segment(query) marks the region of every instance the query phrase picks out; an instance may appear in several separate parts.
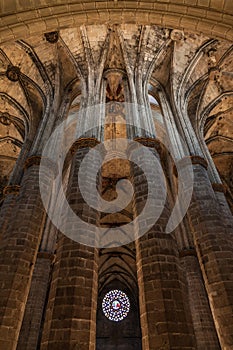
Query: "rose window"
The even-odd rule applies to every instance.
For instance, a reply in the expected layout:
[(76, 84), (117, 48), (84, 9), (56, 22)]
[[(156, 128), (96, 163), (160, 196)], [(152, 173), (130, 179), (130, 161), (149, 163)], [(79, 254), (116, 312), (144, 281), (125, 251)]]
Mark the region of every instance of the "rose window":
[(109, 320), (113, 321), (118, 322), (122, 320), (127, 316), (130, 309), (130, 302), (128, 296), (123, 292), (119, 290), (110, 290), (104, 297), (102, 304), (102, 309), (104, 314)]

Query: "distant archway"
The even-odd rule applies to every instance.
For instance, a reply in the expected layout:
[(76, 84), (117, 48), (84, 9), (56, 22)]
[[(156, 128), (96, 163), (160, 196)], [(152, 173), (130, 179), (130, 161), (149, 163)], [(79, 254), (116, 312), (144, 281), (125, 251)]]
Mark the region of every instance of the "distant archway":
[[(136, 274), (135, 256), (134, 245), (132, 242), (131, 246), (127, 246), (116, 249), (102, 249), (100, 252), (99, 288), (97, 312), (96, 350), (142, 350), (139, 304), (138, 297), (138, 290)], [(129, 300), (130, 305), (128, 313), (121, 321), (115, 322), (111, 320), (104, 314), (102, 306), (103, 300), (107, 293), (114, 290), (119, 290), (126, 294)]]

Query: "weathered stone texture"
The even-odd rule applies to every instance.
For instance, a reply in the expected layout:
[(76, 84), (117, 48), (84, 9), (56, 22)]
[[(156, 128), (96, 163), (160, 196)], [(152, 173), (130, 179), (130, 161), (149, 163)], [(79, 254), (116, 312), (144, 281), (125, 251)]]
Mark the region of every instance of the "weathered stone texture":
[(214, 193), (209, 181), (206, 170), (200, 165), (194, 165), (194, 174), (195, 178), (194, 185), (193, 201), (191, 203), (189, 211), (191, 227), (192, 227), (196, 249), (211, 307), (220, 342), (222, 348), (231, 348), (233, 345), (232, 328), (233, 302), (232, 285), (233, 273), (233, 241), (232, 235), (222, 223), (218, 205), (215, 198)]
[[(185, 276), (179, 260), (178, 249), (177, 245), (173, 238), (169, 235), (163, 234), (169, 214), (169, 204), (167, 203), (157, 223), (141, 238), (136, 243), (139, 292), (139, 298), (141, 313), (142, 341), (143, 349), (191, 349), (195, 349), (195, 342), (192, 325), (191, 316), (189, 308)], [(142, 206), (147, 192), (147, 185), (144, 180), (140, 171), (135, 167), (132, 172), (134, 181), (135, 191), (135, 207), (136, 213), (140, 212)], [(159, 197), (162, 185), (158, 181), (157, 188), (157, 195)], [(152, 148), (149, 149), (156, 158), (159, 154)], [(140, 191), (136, 190), (140, 188)]]
[[(232, 26), (232, 0), (168, 0), (62, 1), (18, 1), (2, 0), (0, 4), (0, 163), (0, 350), (103, 350), (163, 350), (233, 350), (233, 224), (231, 212), (233, 206), (232, 159), (232, 115), (233, 93)], [(140, 167), (126, 159), (132, 150), (118, 149), (108, 153), (107, 145), (102, 155), (115, 156), (98, 171), (96, 183), (92, 183), (92, 173), (99, 160), (94, 155), (85, 174), (84, 192), (91, 194), (97, 189), (104, 200), (111, 201), (117, 197), (117, 184), (119, 180), (130, 179), (134, 188), (134, 195), (127, 207), (117, 213), (107, 213), (95, 210), (97, 199), (95, 195), (90, 196), (93, 207), (86, 203), (80, 191), (78, 173), (81, 163), (90, 150), (104, 140), (115, 140), (121, 137), (127, 137), (144, 147), (143, 159), (153, 180), (148, 180)], [(47, 159), (47, 167), (40, 169), (42, 152), (48, 139), (61, 121), (68, 121), (71, 117), (78, 123), (74, 128), (67, 128), (65, 137), (57, 135), (60, 140), (58, 146), (53, 142), (50, 150), (52, 155), (71, 139), (74, 131), (79, 134), (66, 156), (63, 169), (63, 185), (67, 200), (76, 217), (61, 206), (59, 194), (52, 208), (59, 208), (64, 229), (52, 227), (42, 203), (39, 182), (39, 168), (45, 192), (50, 194), (52, 180), (58, 174), (56, 165)], [(166, 226), (174, 206), (180, 185), (177, 165), (183, 158), (191, 160), (194, 175), (192, 199), (184, 221), (170, 234), (166, 234)], [(102, 313), (101, 304), (105, 293), (114, 288), (123, 289), (130, 297), (132, 308), (128, 318), (116, 328)], [(138, 216), (135, 225), (135, 241), (121, 247), (105, 245), (112, 227), (124, 226)], [(147, 200), (148, 188), (153, 184), (157, 203), (140, 223), (140, 214)], [(163, 204), (159, 165), (165, 176), (166, 200)], [(96, 226), (106, 229), (106, 235), (100, 238), (96, 234)], [(155, 170), (147, 156), (146, 148), (157, 161)], [(147, 228), (145, 235), (137, 239), (139, 225)], [(83, 229), (77, 223), (77, 216), (90, 226)], [(158, 206), (163, 210), (155, 223), (155, 210)], [(116, 154), (122, 154), (124, 160), (116, 161)], [(114, 243), (118, 242), (119, 237), (113, 237)], [(134, 125), (126, 125), (129, 119)]]
[(220, 346), (216, 332), (213, 319), (210, 308), (207, 294), (205, 289), (204, 282), (202, 278), (200, 268), (196, 257), (193, 250), (191, 255), (187, 254), (191, 251), (187, 251), (182, 256), (181, 261), (184, 268), (186, 272), (186, 277), (188, 286), (189, 300), (190, 307), (193, 323), (197, 346), (197, 350), (202, 349), (216, 350), (220, 349)]
[(25, 350), (36, 349), (40, 340), (42, 322), (45, 303), (46, 298), (47, 294), (53, 255), (47, 252), (41, 253), (39, 251), (37, 258), (34, 269), (29, 293), (26, 307), (18, 341), (17, 350)]
[[(95, 349), (96, 320), (98, 271), (98, 253), (96, 248), (83, 245), (68, 238), (61, 234), (59, 234), (57, 246), (57, 253), (53, 272), (49, 297), (46, 313), (46, 318), (43, 330), (43, 334), (41, 350), (57, 350), (66, 348), (70, 349), (91, 350)], [(98, 217), (95, 211), (88, 209), (78, 188), (78, 169), (83, 158), (89, 150), (88, 144), (83, 148), (79, 148), (74, 151), (69, 182), (67, 189), (67, 198), (71, 205), (73, 210), (85, 220), (92, 220), (93, 223), (97, 222)], [(68, 216), (63, 218), (71, 224), (66, 228), (76, 231), (79, 229), (73, 226)], [(84, 232), (76, 232), (81, 235), (87, 235), (92, 233)]]
[[(6, 226), (2, 234), (1, 245), (1, 290), (2, 294), (1, 303), (1, 335), (0, 342), (2, 348), (9, 349), (16, 349), (17, 343), (29, 290), (37, 252), (39, 245), (45, 217), (44, 209), (41, 200), (39, 187), (38, 174), (39, 169), (38, 165), (31, 165), (25, 172), (22, 182), (20, 191), (15, 203), (14, 208), (11, 212), (11, 217)], [(44, 180), (49, 182), (51, 177), (44, 171)]]

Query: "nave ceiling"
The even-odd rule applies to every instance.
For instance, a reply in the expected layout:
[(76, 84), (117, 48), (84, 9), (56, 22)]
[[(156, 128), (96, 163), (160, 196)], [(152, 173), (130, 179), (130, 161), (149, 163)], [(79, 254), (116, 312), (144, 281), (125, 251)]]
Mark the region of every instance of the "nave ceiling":
[(62, 103), (66, 100), (70, 102), (81, 93), (83, 101), (90, 94), (95, 95), (95, 91), (100, 87), (101, 80), (107, 70), (114, 69), (124, 71), (126, 76), (132, 76), (136, 86), (138, 74), (144, 82), (148, 82), (148, 92), (158, 99), (158, 90), (162, 89), (170, 103), (175, 115), (179, 110), (189, 118), (198, 137), (204, 136), (211, 154), (225, 184), (228, 188), (229, 196), (233, 193), (232, 174), (232, 150), (233, 134), (232, 130), (233, 92), (233, 47), (231, 41), (219, 40), (197, 33), (153, 26), (145, 26), (133, 24), (122, 24), (120, 25), (93, 25), (65, 29), (45, 35), (34, 36), (14, 42), (3, 43), (0, 48), (0, 159), (2, 188), (6, 183), (25, 139), (32, 139), (42, 120), (46, 110), (49, 109), (60, 116)]

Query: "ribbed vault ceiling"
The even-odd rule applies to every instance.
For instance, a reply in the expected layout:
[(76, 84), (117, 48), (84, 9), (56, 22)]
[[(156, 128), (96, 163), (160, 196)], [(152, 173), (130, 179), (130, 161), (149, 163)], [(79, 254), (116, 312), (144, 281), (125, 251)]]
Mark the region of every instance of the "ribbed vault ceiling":
[[(48, 42), (44, 34), (36, 35), (13, 42), (8, 42), (1, 45), (0, 50), (0, 113), (8, 113), (9, 125), (1, 124), (1, 133), (0, 155), (5, 158), (11, 153), (12, 141), (17, 149), (17, 155), (25, 133), (30, 138), (30, 133), (38, 127), (45, 109), (51, 104), (55, 94), (59, 95), (60, 101), (68, 88), (74, 89), (75, 85), (83, 87), (83, 91), (88, 89), (88, 72), (92, 72), (92, 79), (99, 82), (106, 68), (120, 68), (136, 76), (139, 70), (143, 78), (159, 83), (164, 89), (167, 95), (177, 103), (183, 104), (196, 131), (202, 133), (205, 125), (205, 134), (212, 154), (223, 154), (232, 152), (232, 104), (233, 88), (232, 77), (233, 71), (232, 42), (215, 39), (202, 34), (186, 31), (182, 31), (156, 26), (145, 26), (133, 24), (124, 24), (120, 25), (91, 25), (64, 29), (60, 31), (58, 41), (54, 43)], [(19, 71), (16, 81), (8, 80), (7, 71), (10, 66), (16, 67)], [(223, 171), (229, 175), (229, 167)], [(8, 140), (5, 135), (10, 135)]]

